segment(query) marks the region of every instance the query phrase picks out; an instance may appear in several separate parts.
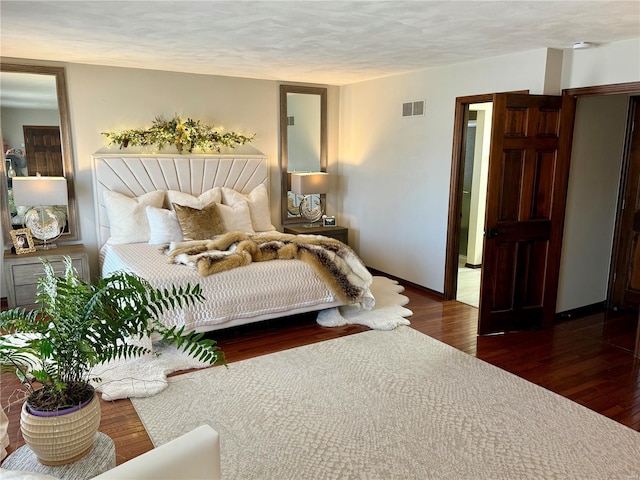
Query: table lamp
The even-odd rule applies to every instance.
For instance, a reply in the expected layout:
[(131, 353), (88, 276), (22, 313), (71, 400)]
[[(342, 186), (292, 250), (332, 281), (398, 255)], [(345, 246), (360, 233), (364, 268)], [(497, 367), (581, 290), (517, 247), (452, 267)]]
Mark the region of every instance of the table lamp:
[(53, 248), (57, 245), (48, 242), (59, 238), (65, 226), (66, 220), (62, 223), (53, 211), (52, 206), (64, 206), (68, 205), (67, 180), (63, 177), (47, 177), (38, 175), (37, 176), (19, 177), (14, 177), (12, 187), (15, 206), (27, 206), (31, 208), (24, 214), (24, 226), (29, 228), (33, 237), (42, 242), (41, 249)]
[(312, 205), (311, 195), (318, 195), (327, 194), (329, 187), (329, 174), (325, 172), (295, 172), (291, 174), (291, 190), (294, 194), (303, 196), (299, 206), (300, 215), (310, 222), (310, 226), (321, 218), (323, 214), (323, 206), (321, 196), (316, 205)]

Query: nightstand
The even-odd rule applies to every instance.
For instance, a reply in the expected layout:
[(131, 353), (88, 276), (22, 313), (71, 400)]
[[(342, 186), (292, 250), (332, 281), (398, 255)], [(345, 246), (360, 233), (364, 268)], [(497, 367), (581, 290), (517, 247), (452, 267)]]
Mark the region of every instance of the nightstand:
[(57, 274), (62, 274), (64, 270), (63, 256), (69, 256), (79, 277), (86, 281), (90, 281), (88, 254), (83, 245), (61, 245), (56, 248), (48, 250), (40, 250), (30, 253), (18, 255), (5, 249), (3, 258), (7, 291), (7, 299), (9, 308), (23, 307), (29, 309), (36, 309), (39, 305), (35, 303), (37, 283), (38, 279), (43, 273), (43, 268), (40, 258), (47, 258)]
[(339, 226), (317, 226), (309, 227), (301, 225), (284, 226), (284, 233), (295, 234), (305, 234), (322, 235), (328, 237), (333, 238), (342, 242), (348, 245), (348, 228)]

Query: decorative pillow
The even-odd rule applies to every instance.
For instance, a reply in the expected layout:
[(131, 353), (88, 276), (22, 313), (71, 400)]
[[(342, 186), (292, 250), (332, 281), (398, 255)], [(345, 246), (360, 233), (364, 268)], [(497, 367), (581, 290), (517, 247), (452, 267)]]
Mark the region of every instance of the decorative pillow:
[(162, 208), (147, 206), (146, 211), (150, 232), (149, 244), (160, 245), (178, 241), (182, 241), (183, 237), (181, 228), (175, 211)]
[(218, 211), (222, 220), (222, 222), (226, 231), (239, 231), (245, 233), (255, 233), (252, 224), (248, 202), (244, 201), (238, 203), (232, 207), (218, 203)]
[(272, 224), (270, 219), (269, 200), (267, 188), (263, 183), (256, 187), (247, 195), (241, 193), (226, 187), (222, 187), (222, 200), (225, 205), (233, 206), (242, 201), (246, 201), (249, 207), (252, 225), (255, 232), (270, 231), (276, 230)]
[(169, 205), (177, 204), (194, 208), (201, 209), (214, 202), (218, 204), (222, 202), (221, 191), (221, 187), (215, 187), (204, 192), (197, 197), (183, 192), (172, 190), (168, 190), (167, 195)]
[(212, 238), (220, 234), (225, 233), (225, 229), (218, 211), (218, 207), (216, 203), (212, 203), (201, 209), (194, 208), (177, 204), (173, 204), (182, 232), (183, 240), (202, 240)]
[(150, 230), (145, 210), (147, 206), (151, 206), (160, 208), (164, 201), (165, 195), (165, 191), (159, 191), (149, 192), (139, 197), (132, 198), (117, 192), (105, 190), (103, 195), (110, 225), (110, 237), (107, 243), (116, 244), (149, 242)]

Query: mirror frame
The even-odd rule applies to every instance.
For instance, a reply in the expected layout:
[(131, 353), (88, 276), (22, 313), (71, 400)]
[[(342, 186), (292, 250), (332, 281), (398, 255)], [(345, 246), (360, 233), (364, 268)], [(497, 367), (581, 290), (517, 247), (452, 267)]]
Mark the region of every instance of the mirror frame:
[[(26, 73), (31, 74), (51, 75), (55, 77), (57, 94), (58, 110), (60, 118), (60, 124), (61, 146), (64, 175), (67, 181), (68, 199), (68, 232), (61, 235), (59, 242), (78, 240), (77, 211), (74, 186), (74, 165), (71, 145), (71, 133), (65, 70), (64, 67), (45, 66), (11, 63), (0, 63), (0, 72)], [(12, 227), (8, 199), (8, 183), (2, 179), (0, 189), (0, 211), (3, 233), (3, 240), (5, 247), (12, 245), (10, 233)], [(3, 179), (7, 178), (6, 165), (2, 160), (0, 167), (0, 174)]]
[[(281, 220), (283, 225), (305, 223), (305, 220), (301, 217), (289, 217), (287, 208), (289, 187), (288, 162), (288, 135), (287, 112), (287, 93), (320, 95), (320, 171), (326, 172), (327, 166), (327, 88), (321, 87), (298, 86), (292, 85), (280, 85), (280, 159), (281, 181)], [(321, 194), (321, 201), (326, 204), (325, 200), (326, 194)]]

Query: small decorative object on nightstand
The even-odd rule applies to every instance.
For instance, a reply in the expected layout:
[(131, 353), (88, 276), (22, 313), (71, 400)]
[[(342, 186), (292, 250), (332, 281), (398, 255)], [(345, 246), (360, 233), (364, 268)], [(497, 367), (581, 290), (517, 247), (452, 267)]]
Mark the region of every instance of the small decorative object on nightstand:
[(331, 217), (324, 215), (323, 215), (322, 219), (323, 225), (324, 227), (331, 226), (336, 226), (336, 221), (335, 217)]
[(30, 309), (34, 309), (38, 307), (35, 303), (37, 282), (39, 277), (43, 275), (43, 266), (40, 258), (47, 258), (57, 272), (62, 273), (64, 269), (63, 257), (68, 256), (72, 259), (73, 265), (77, 272), (79, 277), (86, 281), (90, 281), (88, 254), (83, 245), (61, 245), (54, 250), (41, 250), (31, 253), (18, 255), (8, 250), (4, 250), (4, 268), (7, 291), (8, 308), (24, 307)]
[(27, 227), (22, 229), (17, 229), (11, 230), (10, 234), (12, 238), (12, 242), (14, 246), (15, 253), (20, 255), (37, 251), (36, 250), (31, 233)]
[(339, 226), (314, 226), (310, 227), (302, 225), (291, 225), (284, 227), (284, 233), (295, 234), (306, 234), (321, 235), (341, 241), (343, 243), (348, 244), (348, 228)]

